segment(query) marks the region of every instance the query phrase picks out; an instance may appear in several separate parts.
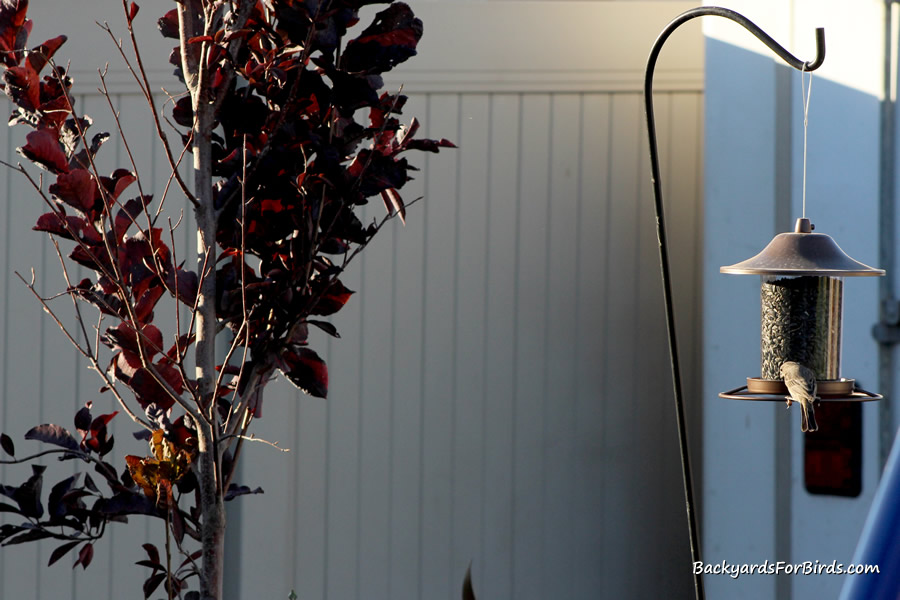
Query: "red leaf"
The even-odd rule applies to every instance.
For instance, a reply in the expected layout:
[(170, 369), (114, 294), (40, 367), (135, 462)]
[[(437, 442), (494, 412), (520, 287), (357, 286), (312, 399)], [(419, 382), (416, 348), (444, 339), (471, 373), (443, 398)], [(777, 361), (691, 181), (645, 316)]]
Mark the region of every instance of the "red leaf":
[(128, 200), (116, 214), (113, 226), (117, 243), (121, 243), (124, 236), (127, 231), (141, 213), (145, 205), (150, 201), (151, 197), (145, 195), (143, 203), (139, 198), (135, 198)]
[(151, 595), (167, 577), (166, 572), (151, 574), (145, 581), (142, 588), (145, 598), (149, 598)]
[(102, 248), (93, 248), (90, 253), (80, 245), (74, 247), (72, 251), (69, 255), (71, 259), (79, 264), (95, 271), (99, 271), (104, 268), (112, 270), (111, 264), (105, 252)]
[[(141, 354), (138, 345), (138, 339), (134, 327), (129, 323), (123, 321), (116, 326), (107, 329), (104, 341), (111, 347), (127, 350), (138, 356)], [(148, 355), (148, 359), (152, 358), (157, 352), (162, 352), (163, 340), (161, 331), (154, 324), (146, 324), (141, 327), (142, 336), (141, 341)]]
[[(166, 275), (166, 285), (169, 290), (173, 294), (177, 292), (178, 300), (189, 306), (193, 306), (197, 296), (199, 283), (196, 273), (179, 268), (174, 269), (170, 269)], [(176, 285), (176, 269), (177, 271), (177, 288)]]
[(133, 172), (129, 171), (126, 169), (117, 169), (112, 175), (114, 185), (111, 190), (113, 199), (117, 199), (121, 193), (137, 179)]
[(184, 127), (192, 127), (194, 118), (192, 106), (192, 101), (190, 96), (184, 96), (175, 102), (172, 111), (172, 116), (176, 123)]
[(118, 414), (118, 411), (114, 411), (113, 413), (105, 414), (98, 416), (92, 421), (90, 429), (92, 436), (98, 436), (102, 431), (106, 429), (107, 424)]
[(61, 35), (46, 41), (38, 47), (34, 48), (28, 53), (27, 62), (37, 75), (44, 67), (67, 39), (66, 35)]
[(127, 20), (130, 25), (138, 13), (139, 7), (135, 2), (131, 2), (128, 11)]
[(323, 316), (330, 315), (340, 310), (346, 303), (354, 292), (346, 288), (338, 279), (334, 279), (314, 307), (310, 310), (310, 314), (321, 315)]
[(419, 121), (415, 118), (413, 118), (408, 126), (404, 127), (399, 133), (397, 137), (397, 141), (400, 147), (404, 147), (408, 141), (409, 141), (413, 138), (420, 127)]
[(177, 344), (173, 344), (166, 353), (167, 358), (174, 361), (179, 351), (183, 357), (188, 347), (195, 341), (195, 335), (188, 336), (187, 334), (179, 336)]
[(385, 122), (388, 115), (392, 112), (398, 114), (400, 113), (408, 98), (403, 94), (393, 95), (386, 92), (380, 96), (378, 105), (370, 109), (370, 124), (373, 129), (381, 129)]
[(74, 239), (73, 235), (84, 242), (89, 246), (102, 243), (102, 238), (93, 225), (81, 217), (71, 216), (66, 217), (64, 222), (60, 216), (55, 213), (45, 213), (40, 217), (35, 225), (32, 229), (36, 231), (41, 231), (51, 233), (67, 239)]
[(359, 37), (348, 42), (341, 58), (343, 67), (349, 72), (381, 73), (388, 70), (416, 54), (416, 46), (423, 33), (423, 24), (413, 13), (409, 6), (402, 2), (396, 2), (377, 14), (372, 24), (364, 30)]
[(188, 39), (187, 43), (189, 44), (207, 42), (212, 42), (215, 40), (211, 36), (205, 35), (197, 36)]
[[(56, 131), (60, 130), (65, 122), (72, 114), (70, 102), (63, 90), (53, 91), (48, 93), (46, 81), (41, 87), (42, 97), (42, 101), (39, 108), (41, 117), (41, 126)], [(70, 164), (70, 168), (78, 165), (76, 164)], [(57, 93), (58, 95), (52, 97), (52, 93)]]
[(26, 66), (16, 66), (8, 69), (2, 77), (6, 83), (6, 92), (16, 104), (27, 111), (32, 112), (36, 110), (40, 104), (40, 83), (38, 75), (31, 69)]
[(82, 565), (83, 569), (87, 568), (91, 562), (93, 557), (93, 545), (90, 543), (86, 543), (79, 552), (78, 558), (74, 565), (73, 564), (73, 569), (80, 564)]
[(49, 187), (50, 193), (69, 205), (85, 214), (89, 213), (94, 206), (97, 195), (97, 187), (94, 179), (88, 171), (79, 168), (57, 176), (56, 182)]
[(158, 301), (164, 293), (164, 288), (160, 285), (152, 285), (142, 294), (135, 306), (135, 317), (142, 323), (152, 320), (153, 310)]
[(31, 28), (31, 22), (26, 20), (26, 14), (28, 6), (28, 0), (1, 0), (0, 5), (0, 59), (6, 65), (10, 67), (16, 66), (21, 59), (21, 51), (24, 47)]
[(160, 557), (159, 553), (157, 549), (154, 544), (148, 543), (142, 544), (142, 548), (146, 551), (151, 562), (157, 565), (161, 565), (160, 561)]
[(17, 149), (23, 156), (54, 173), (63, 173), (68, 171), (68, 162), (55, 134), (48, 130), (33, 131), (26, 135), (26, 145)]
[(157, 21), (157, 25), (163, 37), (174, 39), (179, 39), (178, 15), (176, 9), (172, 9)]
[(328, 374), (326, 363), (312, 350), (308, 348), (300, 348), (295, 351), (289, 350), (282, 352), (278, 366), (282, 371), (289, 381), (306, 393), (319, 398), (327, 398)]
[[(138, 368), (128, 383), (129, 387), (134, 391), (136, 397), (142, 408), (146, 408), (150, 403), (155, 403), (159, 409), (165, 411), (173, 406), (174, 400), (164, 387), (160, 384), (146, 368)], [(181, 394), (184, 389), (184, 383), (180, 371), (166, 361), (169, 359), (162, 359), (155, 364), (156, 372), (172, 387), (176, 394)]]
[(162, 582), (166, 580), (166, 573), (154, 573), (144, 581), (143, 591), (144, 589), (144, 598), (149, 598), (152, 593), (157, 589)]
[(142, 363), (138, 355), (128, 350), (123, 350), (114, 356), (116, 370), (115, 375), (117, 378), (127, 383), (135, 374), (138, 370), (142, 368)]

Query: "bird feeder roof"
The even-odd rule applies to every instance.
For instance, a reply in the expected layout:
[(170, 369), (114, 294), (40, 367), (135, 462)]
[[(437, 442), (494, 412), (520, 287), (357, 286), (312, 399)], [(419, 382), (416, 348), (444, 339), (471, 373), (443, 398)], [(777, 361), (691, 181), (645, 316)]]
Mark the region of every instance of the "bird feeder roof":
[(830, 236), (812, 232), (813, 227), (808, 219), (797, 219), (794, 233), (779, 233), (760, 253), (753, 257), (733, 265), (720, 267), (720, 272), (732, 274), (780, 275), (795, 276), (831, 276), (835, 277), (856, 276), (881, 276), (885, 274), (884, 270), (871, 267), (855, 260), (846, 254)]

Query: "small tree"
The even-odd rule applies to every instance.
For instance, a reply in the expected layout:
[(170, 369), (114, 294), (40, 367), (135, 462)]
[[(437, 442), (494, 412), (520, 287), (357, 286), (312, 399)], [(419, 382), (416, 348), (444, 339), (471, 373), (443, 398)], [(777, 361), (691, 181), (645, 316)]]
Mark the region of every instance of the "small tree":
[[(42, 498), (43, 467), (32, 463), (32, 474), (21, 486), (0, 485), (0, 510), (20, 515), (25, 522), (0, 528), (3, 545), (52, 538), (62, 541), (50, 558), (51, 564), (77, 547), (76, 566), (90, 564), (94, 544), (110, 523), (134, 514), (160, 518), (185, 559), (181, 568), (173, 569), (154, 546), (147, 544), (145, 598), (164, 583), (169, 597), (222, 599), (225, 501), (252, 491), (231, 481), (251, 421), (262, 416), (263, 390), (278, 372), (313, 397), (327, 396), (327, 365), (307, 343), (310, 325), (337, 337), (335, 325), (321, 319), (340, 310), (352, 293), (339, 281), (343, 270), (392, 216), (404, 217), (406, 207), (398, 191), (411, 177), (406, 150), (432, 151), (454, 146), (446, 140), (415, 139), (417, 121), (402, 126), (398, 118), (406, 99), (401, 93), (381, 93), (382, 74), (415, 54), (423, 25), (404, 2), (390, 2), (360, 34), (346, 39), (362, 7), (378, 0), (181, 0), (157, 22), (163, 35), (179, 41), (170, 59), (187, 93), (174, 100), (169, 128), (148, 83), (132, 24), (138, 13), (137, 4), (123, 0), (129, 47), (104, 27), (147, 102), (171, 170), (170, 185), (153, 195), (134, 160), (106, 176), (98, 171), (94, 158), (109, 134), (90, 135), (91, 118), (76, 113), (69, 74), (53, 60), (66, 37), (56, 37), (28, 50), (27, 0), (0, 0), (0, 59), (5, 67), (3, 89), (17, 108), (9, 121), (32, 129), (18, 153), (49, 173), (49, 186), (20, 165), (8, 165), (25, 176), (47, 208), (33, 229), (48, 233), (62, 267), (66, 289), (52, 298), (42, 297), (31, 279), (20, 278), (91, 368), (149, 442), (149, 456), (127, 456), (121, 473), (109, 460), (114, 441), (106, 426), (117, 413), (92, 415), (90, 402), (75, 414), (75, 434), (58, 425), (39, 424), (24, 435), (52, 446), (28, 457), (17, 457), (11, 437), (0, 436), (7, 463), (31, 462), (45, 454), (83, 462), (94, 470), (64, 478)], [(173, 188), (193, 207), (198, 231), (196, 252), (176, 251), (173, 232), (180, 226), (162, 210)], [(379, 222), (361, 223), (355, 209), (379, 195), (388, 211)], [(188, 186), (178, 169), (187, 153), (193, 156), (193, 186)], [(55, 303), (66, 301), (74, 306), (74, 322), (65, 323)], [(78, 281), (70, 279), (72, 265), (86, 267), (93, 275)], [(186, 592), (188, 578), (197, 575), (200, 591)], [(227, 351), (217, 354), (218, 336), (227, 336)], [(128, 145), (117, 117), (116, 125), (126, 151)], [(186, 305), (188, 318), (180, 319), (178, 305)], [(72, 247), (65, 257), (59, 241)]]

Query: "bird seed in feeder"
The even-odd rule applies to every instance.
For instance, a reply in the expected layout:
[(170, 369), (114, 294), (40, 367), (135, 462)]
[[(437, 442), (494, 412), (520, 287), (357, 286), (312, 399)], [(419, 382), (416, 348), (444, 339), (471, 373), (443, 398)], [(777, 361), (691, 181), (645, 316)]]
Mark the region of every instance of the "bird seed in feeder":
[(780, 368), (785, 361), (793, 361), (812, 369), (819, 380), (832, 380), (840, 378), (842, 279), (833, 277), (802, 276), (798, 277), (765, 276), (761, 286), (761, 378), (771, 380), (781, 379)]

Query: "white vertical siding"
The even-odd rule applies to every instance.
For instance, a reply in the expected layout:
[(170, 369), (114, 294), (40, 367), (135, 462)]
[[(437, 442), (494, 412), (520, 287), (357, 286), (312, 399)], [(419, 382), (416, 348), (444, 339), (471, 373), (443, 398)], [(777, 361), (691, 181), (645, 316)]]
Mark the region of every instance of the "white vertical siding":
[[(358, 292), (334, 320), (343, 337), (313, 340), (332, 371), (329, 401), (311, 399), (278, 382), (271, 387), (255, 433), (292, 450), (282, 454), (262, 444), (246, 444), (241, 483), (265, 488), (266, 494), (239, 499), (241, 510), (229, 513), (238, 573), (232, 597), (284, 598), (294, 588), (301, 599), (456, 599), (467, 565), (471, 565), (479, 598), (680, 597), (691, 584), (656, 252), (641, 95), (621, 68), (624, 57), (599, 53), (609, 68), (599, 84), (574, 66), (563, 81), (549, 69), (530, 80), (500, 77), (493, 81), (467, 62), (474, 85), (461, 84), (452, 68), (414, 74), (404, 118), (419, 117), (428, 136), (450, 138), (461, 148), (411, 159), (422, 169), (403, 191), (404, 199), (426, 198), (410, 207), (407, 226), (392, 223), (346, 273), (345, 284)], [(55, 258), (43, 237), (28, 230), (42, 209), (20, 179), (0, 171), (8, 201), (0, 212), (6, 248), (0, 303), (2, 401), (0, 429), (16, 437), (41, 420), (69, 423), (75, 407), (92, 398), (103, 411), (115, 409), (96, 382), (11, 273), (34, 265), (46, 293), (60, 289)], [(683, 71), (698, 68), (699, 57), (691, 53), (685, 63), (661, 73), (657, 105), (686, 387), (692, 411), (699, 388), (698, 318), (702, 85)], [(135, 566), (142, 539), (161, 537), (158, 525), (139, 522), (115, 529), (97, 548), (92, 568), (72, 573), (66, 558), (48, 571), (43, 569), (52, 547), (0, 549), (0, 597), (109, 599), (136, 596), (145, 570)], [(128, 125), (139, 168), (152, 173), (154, 195), (162, 194), (167, 169), (136, 95), (118, 92), (114, 99)], [(607, 3), (636, 12), (633, 20), (614, 22), (641, 30), (642, 49), (657, 29), (639, 24), (660, 7), (644, 2), (594, 3), (553, 2), (555, 19), (562, 10), (572, 24)], [(538, 4), (512, 2), (478, 6), (480, 18), (496, 24), (509, 9), (531, 15)], [(112, 139), (101, 153), (106, 171), (126, 161), (125, 150)], [(105, 110), (96, 94), (79, 100), (99, 122)], [(119, 446), (130, 445), (130, 424), (121, 419), (115, 432)], [(3, 128), (0, 144), (10, 158), (17, 141)], [(178, 235), (185, 257), (192, 242), (189, 222)], [(4, 468), (3, 482), (24, 479), (23, 471)], [(368, 220), (381, 215), (379, 201), (366, 208)], [(666, 1), (662, 22), (680, 5)], [(424, 16), (434, 32), (443, 21)]]
[[(481, 597), (577, 598), (690, 589), (689, 562), (652, 217), (638, 94), (475, 94), (416, 95), (410, 111), (429, 119), (430, 134), (447, 132), (434, 115), (455, 119), (459, 155), (429, 157), (407, 197), (426, 191), (426, 199), (411, 209), (406, 228), (397, 225), (374, 243), (349, 275), (350, 287), (360, 292), (335, 320), (343, 337), (328, 344), (334, 387), (327, 403), (273, 390), (266, 404), (271, 414), (296, 401), (300, 424), (287, 433), (277, 419), (264, 419), (257, 430), (303, 453), (288, 460), (260, 447), (252, 455), (284, 470), (250, 475), (247, 482), (267, 488), (267, 496), (248, 499), (243, 514), (264, 513), (283, 505), (303, 524), (289, 543), (296, 569), (284, 574), (278, 551), (243, 554), (242, 593), (281, 593), (279, 586), (296, 588), (300, 597), (355, 598), (456, 598), (465, 568), (471, 563)], [(678, 175), (669, 187), (679, 311), (689, 403), (696, 407), (696, 258), (701, 94), (663, 93), (658, 101), (666, 175)], [(272, 537), (258, 521), (244, 517), (244, 543), (253, 548)]]

